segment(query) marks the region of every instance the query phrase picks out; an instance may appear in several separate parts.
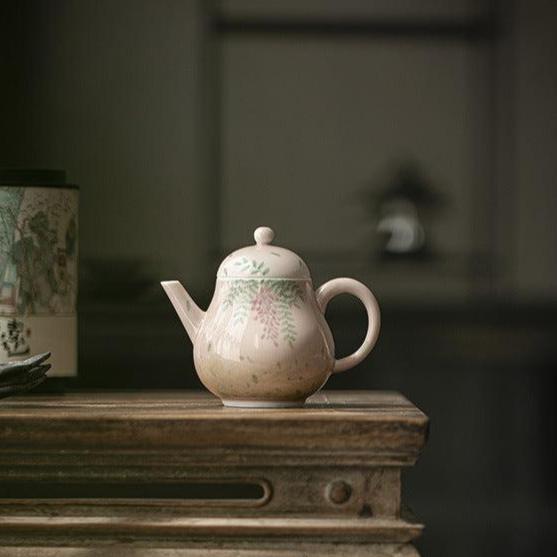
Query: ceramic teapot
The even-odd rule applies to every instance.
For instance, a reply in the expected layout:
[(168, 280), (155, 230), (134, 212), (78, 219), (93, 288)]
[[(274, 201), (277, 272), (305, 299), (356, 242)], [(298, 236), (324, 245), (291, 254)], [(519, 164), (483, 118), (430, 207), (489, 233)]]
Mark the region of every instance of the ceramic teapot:
[[(375, 297), (365, 285), (351, 278), (335, 278), (314, 290), (308, 267), (294, 252), (271, 244), (275, 234), (269, 227), (259, 227), (254, 232), (255, 244), (238, 250), (226, 257), (218, 269), (214, 296), (206, 312), (201, 310), (178, 281), (166, 281), (161, 283), (193, 343), (195, 368), (203, 384), (227, 406), (254, 407), (283, 407), (303, 405), (306, 398), (320, 389), (332, 373), (345, 371), (360, 363), (374, 347), (380, 328), (380, 311)], [(368, 330), (362, 345), (351, 355), (336, 360), (333, 338), (324, 316), (327, 305), (334, 296), (344, 293), (352, 294), (362, 301), (368, 313)]]

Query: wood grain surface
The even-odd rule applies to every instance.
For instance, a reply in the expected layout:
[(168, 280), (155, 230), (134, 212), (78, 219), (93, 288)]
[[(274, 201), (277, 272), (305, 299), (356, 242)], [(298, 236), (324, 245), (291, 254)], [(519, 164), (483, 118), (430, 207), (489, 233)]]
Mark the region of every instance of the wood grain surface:
[(274, 542), (261, 542), (254, 546), (244, 544), (233, 548), (221, 548), (218, 543), (194, 542), (187, 547), (171, 547), (150, 547), (140, 546), (128, 543), (112, 543), (108, 545), (98, 545), (94, 547), (75, 547), (61, 546), (49, 547), (39, 546), (17, 547), (0, 547), (0, 557), (323, 557), (420, 557), (413, 545), (407, 544), (355, 544), (347, 543), (330, 545), (317, 543), (298, 542), (280, 543)]
[(213, 453), (235, 451), (282, 455), (306, 453), (320, 458), (323, 453), (345, 454), (347, 458), (363, 455), (373, 459), (381, 457), (405, 464), (413, 463), (426, 443), (428, 421), (425, 415), (397, 392), (322, 392), (311, 398), (306, 407), (294, 409), (226, 409), (211, 395), (199, 392), (150, 393), (84, 393), (59, 396), (33, 396), (14, 398), (0, 404), (0, 439), (3, 450), (40, 451), (86, 450), (93, 451), (155, 450), (159, 452), (183, 450)]

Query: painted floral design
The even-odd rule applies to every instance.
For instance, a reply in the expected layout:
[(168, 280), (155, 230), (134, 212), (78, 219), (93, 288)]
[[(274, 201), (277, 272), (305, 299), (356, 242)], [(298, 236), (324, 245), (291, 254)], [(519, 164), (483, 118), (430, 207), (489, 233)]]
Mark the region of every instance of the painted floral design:
[(275, 294), (268, 285), (262, 285), (251, 302), (251, 311), (254, 315), (255, 320), (261, 323), (263, 327), (263, 332), (260, 339), (270, 339), (278, 347), (280, 324)]
[(262, 326), (261, 339), (270, 341), (277, 347), (281, 339), (292, 347), (297, 338), (297, 331), (293, 312), (293, 308), (299, 308), (304, 299), (304, 289), (297, 281), (261, 278), (263, 279), (242, 279), (230, 281), (223, 304), (225, 309), (233, 308), (233, 324), (244, 323), (251, 314)]

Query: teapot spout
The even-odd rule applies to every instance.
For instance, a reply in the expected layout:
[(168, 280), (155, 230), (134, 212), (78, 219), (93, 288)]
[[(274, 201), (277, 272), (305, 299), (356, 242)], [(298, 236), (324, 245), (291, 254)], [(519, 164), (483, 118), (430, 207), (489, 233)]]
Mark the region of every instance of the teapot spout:
[(184, 288), (179, 281), (162, 281), (161, 285), (168, 296), (191, 340), (194, 342), (195, 338), (205, 314), (196, 304)]

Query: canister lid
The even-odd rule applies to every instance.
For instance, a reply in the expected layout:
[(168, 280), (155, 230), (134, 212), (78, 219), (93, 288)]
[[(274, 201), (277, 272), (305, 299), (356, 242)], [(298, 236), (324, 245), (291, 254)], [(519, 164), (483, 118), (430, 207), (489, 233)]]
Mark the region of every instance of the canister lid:
[(7, 186), (26, 186), (47, 187), (70, 188), (77, 188), (77, 186), (66, 183), (66, 173), (64, 170), (46, 169), (26, 169), (0, 168), (0, 185)]

